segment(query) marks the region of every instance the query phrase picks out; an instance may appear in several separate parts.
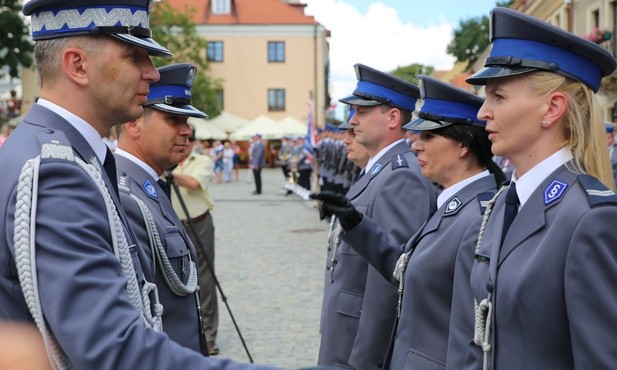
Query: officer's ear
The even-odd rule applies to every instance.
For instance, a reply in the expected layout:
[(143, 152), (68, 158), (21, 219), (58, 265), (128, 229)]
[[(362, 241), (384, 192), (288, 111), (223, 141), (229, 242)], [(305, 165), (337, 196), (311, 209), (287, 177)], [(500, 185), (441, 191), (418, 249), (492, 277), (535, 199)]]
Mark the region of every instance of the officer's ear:
[(568, 103), (568, 99), (564, 93), (559, 91), (555, 91), (549, 95), (547, 103), (547, 107), (543, 117), (542, 116), (543, 127), (547, 128), (551, 124), (553, 124), (563, 118), (567, 110)]
[(78, 47), (68, 47), (61, 53), (61, 69), (63, 73), (68, 79), (77, 84), (85, 87), (89, 82), (88, 70), (90, 65), (86, 52)]
[(124, 127), (123, 132), (128, 136), (132, 138), (137, 138), (140, 136), (142, 128), (142, 124), (143, 118), (141, 117), (137, 119), (129, 122), (128, 122), (123, 125)]

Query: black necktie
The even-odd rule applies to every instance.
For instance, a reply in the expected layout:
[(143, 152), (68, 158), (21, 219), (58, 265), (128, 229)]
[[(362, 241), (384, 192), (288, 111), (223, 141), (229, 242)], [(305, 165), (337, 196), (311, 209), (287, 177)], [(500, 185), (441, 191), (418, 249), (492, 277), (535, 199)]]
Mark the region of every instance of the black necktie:
[(363, 177), (365, 173), (365, 169), (362, 169), (356, 178), (356, 182), (357, 181), (362, 177)]
[(162, 179), (158, 179), (157, 182), (160, 187), (168, 198), (171, 199), (170, 196), (170, 187), (168, 182)]
[(502, 245), (509, 228), (517, 214), (518, 210), (518, 207), (520, 203), (517, 195), (515, 182), (511, 182), (511, 184), (506, 194), (505, 201), (504, 224), (503, 222), (502, 240), (501, 238)]
[(107, 153), (103, 165), (104, 169), (108, 176), (111, 182), (115, 192), (119, 197), (119, 192), (118, 188), (116, 168), (115, 159), (111, 151), (107, 147)]

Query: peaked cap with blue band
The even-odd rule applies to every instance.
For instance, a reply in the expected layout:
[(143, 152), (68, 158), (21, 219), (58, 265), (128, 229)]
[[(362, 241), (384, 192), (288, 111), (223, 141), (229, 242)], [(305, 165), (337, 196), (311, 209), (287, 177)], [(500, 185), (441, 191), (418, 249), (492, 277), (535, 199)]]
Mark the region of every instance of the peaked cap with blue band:
[(535, 71), (547, 71), (554, 72), (583, 83), (597, 93), (602, 77), (609, 75), (615, 70), (617, 63), (610, 53), (598, 45), (534, 17), (511, 9), (498, 7), (491, 11), (490, 26), (490, 39), (492, 47), (489, 57), (485, 60), (485, 67), (467, 79), (468, 83), (475, 85), (485, 85), (488, 79), (522, 74)]
[(355, 113), (355, 109), (351, 108), (346, 122), (343, 123), (338, 126), (338, 129), (342, 131), (345, 130), (349, 129), (353, 129), (353, 124), (352, 126), (349, 122)]
[(454, 124), (463, 124), (485, 126), (486, 122), (478, 119), (477, 114), (484, 101), (484, 99), (467, 91), (429, 76), (423, 75), (418, 76), (420, 93), (423, 104), (418, 113), (418, 117), (413, 120), (403, 127), (406, 129), (419, 131), (439, 129)]
[(338, 100), (346, 104), (364, 106), (388, 105), (412, 112), (415, 110), (416, 101), (419, 97), (419, 91), (418, 87), (405, 81), (391, 75), (361, 64), (354, 65), (358, 82), (352, 96)]
[(160, 80), (150, 84), (150, 93), (144, 106), (175, 114), (201, 118), (208, 118), (207, 114), (197, 109), (191, 105), (191, 88), (193, 84), (197, 69), (193, 65), (186, 63), (165, 66), (158, 68), (160, 75)]
[(22, 11), (24, 15), (31, 16), (32, 36), (34, 41), (82, 35), (108, 35), (125, 42), (147, 50), (150, 55), (163, 56), (171, 56), (170, 52), (151, 38), (151, 32), (149, 28), (149, 16), (153, 0), (31, 0), (24, 4)]

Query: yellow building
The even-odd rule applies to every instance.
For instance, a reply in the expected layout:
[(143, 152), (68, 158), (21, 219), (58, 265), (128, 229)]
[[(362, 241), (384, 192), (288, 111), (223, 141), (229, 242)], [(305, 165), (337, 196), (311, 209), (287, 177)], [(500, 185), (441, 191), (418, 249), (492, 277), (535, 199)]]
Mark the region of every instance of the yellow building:
[(328, 31), (312, 17), (304, 14), (305, 5), (294, 0), (166, 0), (177, 10), (184, 12), (185, 7), (191, 8), (190, 15), (199, 35), (205, 37), (208, 47), (202, 52), (209, 65), (209, 76), (223, 80), (223, 90), (219, 94), (219, 100), (223, 110), (251, 121), (262, 114), (278, 121), (290, 115), (303, 123), (308, 121), (308, 101), (314, 97), (316, 127), (324, 127), (325, 111), (329, 104), (328, 83), (328, 66), (329, 60)]

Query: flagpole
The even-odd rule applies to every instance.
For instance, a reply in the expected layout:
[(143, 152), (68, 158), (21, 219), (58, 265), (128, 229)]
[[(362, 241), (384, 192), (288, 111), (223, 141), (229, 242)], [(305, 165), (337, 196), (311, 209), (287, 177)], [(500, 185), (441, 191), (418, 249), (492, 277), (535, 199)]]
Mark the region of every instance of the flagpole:
[(313, 96), (312, 92), (309, 93), (308, 110), (308, 119), (307, 136), (304, 142), (309, 144), (312, 155), (312, 165), (313, 169), (312, 174), (314, 186), (313, 188), (315, 192), (319, 192), (320, 188), (319, 187), (318, 164), (318, 160), (314, 149), (316, 146), (316, 134), (315, 109), (313, 100)]

